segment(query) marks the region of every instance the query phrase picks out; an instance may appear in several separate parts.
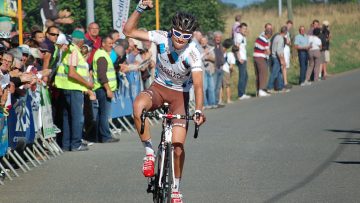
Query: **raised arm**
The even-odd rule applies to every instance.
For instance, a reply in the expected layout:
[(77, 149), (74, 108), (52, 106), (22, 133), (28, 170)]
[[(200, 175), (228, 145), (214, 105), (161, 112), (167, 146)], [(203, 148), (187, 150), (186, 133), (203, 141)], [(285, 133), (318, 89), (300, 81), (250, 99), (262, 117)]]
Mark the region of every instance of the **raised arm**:
[(148, 41), (149, 39), (148, 32), (141, 30), (138, 29), (138, 23), (142, 13), (149, 9), (153, 9), (153, 5), (152, 0), (140, 0), (138, 5), (136, 9), (131, 15), (129, 19), (127, 21), (124, 27), (124, 31), (123, 29), (124, 34), (128, 37), (137, 39), (143, 41)]

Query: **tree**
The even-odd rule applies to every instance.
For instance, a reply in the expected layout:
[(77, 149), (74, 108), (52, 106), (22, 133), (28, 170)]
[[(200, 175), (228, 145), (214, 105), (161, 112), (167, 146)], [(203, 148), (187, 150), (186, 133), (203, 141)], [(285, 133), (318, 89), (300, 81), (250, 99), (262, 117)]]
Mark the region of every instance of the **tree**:
[[(169, 30), (171, 26), (171, 17), (178, 11), (185, 11), (194, 14), (197, 18), (200, 25), (201, 31), (205, 32), (218, 30), (223, 31), (224, 29), (224, 19), (221, 12), (222, 8), (226, 6), (218, 0), (200, 0), (196, 1), (188, 0), (178, 0), (174, 1), (160, 0), (160, 29), (165, 30)], [(139, 25), (140, 27), (144, 27), (150, 30), (155, 29), (155, 10), (153, 9), (145, 14)], [(134, 10), (137, 4), (136, 2), (131, 2), (130, 13)]]
[[(160, 22), (161, 26), (160, 29), (165, 30), (169, 30), (171, 25), (171, 17), (178, 11), (185, 11), (194, 14), (197, 18), (200, 25), (200, 29), (204, 32), (219, 30), (224, 31), (224, 19), (221, 12), (225, 5), (218, 0), (199, 0), (195, 1), (189, 0), (178, 0), (174, 1), (164, 0), (160, 0)], [(63, 26), (60, 28), (66, 33), (71, 32), (73, 28), (79, 25), (86, 26), (86, 7), (85, 0), (61, 0), (58, 5), (59, 9), (66, 9), (70, 10), (75, 21), (75, 24)], [(112, 28), (112, 5), (110, 0), (95, 0), (95, 20), (100, 26), (100, 35), (106, 35)], [(23, 8), (27, 14), (28, 14), (24, 20), (24, 30), (29, 31), (31, 26), (36, 24), (41, 25), (40, 11), (39, 6), (41, 0), (24, 0), (23, 4)], [(145, 13), (138, 27), (144, 27), (149, 30), (155, 29), (156, 22), (155, 21), (155, 9), (152, 10)], [(129, 14), (133, 12), (137, 4), (136, 0), (131, 2)]]

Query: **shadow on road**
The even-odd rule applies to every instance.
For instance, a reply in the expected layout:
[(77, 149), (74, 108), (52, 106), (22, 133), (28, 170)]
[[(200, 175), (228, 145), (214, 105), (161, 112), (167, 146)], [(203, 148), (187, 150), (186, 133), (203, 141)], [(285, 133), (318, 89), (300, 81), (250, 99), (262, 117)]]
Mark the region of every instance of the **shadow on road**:
[(356, 134), (360, 134), (360, 131), (358, 130), (340, 130), (334, 129), (330, 129), (327, 131), (334, 132), (345, 133)]
[(356, 138), (349, 138), (351, 139), (347, 138), (338, 138), (342, 140), (343, 140), (342, 143), (339, 144), (360, 144), (360, 139)]
[[(335, 161), (344, 150), (348, 144), (340, 143), (333, 153), (318, 166), (312, 173), (307, 176), (302, 180), (293, 186), (275, 195), (269, 199), (263, 202), (269, 203), (276, 202), (277, 202), (289, 194), (305, 186), (316, 178), (326, 170), (332, 163), (349, 164), (360, 164), (360, 162)], [(343, 130), (329, 129), (331, 130), (326, 130), (328, 131), (338, 133), (346, 133), (346, 137), (341, 139), (349, 140), (353, 140), (353, 135), (356, 134), (360, 134), (360, 130)]]
[(360, 164), (360, 161), (336, 161), (333, 163), (346, 164), (346, 165), (349, 164)]

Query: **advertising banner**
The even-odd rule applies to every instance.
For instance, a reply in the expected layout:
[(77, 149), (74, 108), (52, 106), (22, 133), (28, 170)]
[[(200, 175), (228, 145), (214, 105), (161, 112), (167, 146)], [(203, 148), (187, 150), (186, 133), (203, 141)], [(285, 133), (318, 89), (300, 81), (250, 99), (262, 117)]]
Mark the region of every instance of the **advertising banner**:
[(16, 17), (17, 15), (17, 0), (0, 0), (0, 15), (12, 17)]
[(124, 39), (125, 37), (123, 33), (122, 32), (124, 26), (128, 18), (129, 9), (130, 5), (130, 0), (112, 0), (112, 4), (113, 22), (113, 27), (114, 29), (119, 31), (120, 33), (120, 37)]
[(41, 112), (40, 110), (41, 116), (43, 132), (43, 135), (45, 139), (51, 138), (52, 137), (56, 137), (55, 129), (53, 123), (52, 111), (51, 102), (48, 90), (43, 86), (40, 87), (41, 102), (40, 100)]
[(31, 103), (32, 98), (27, 93), (26, 95), (15, 100), (9, 112), (8, 121), (8, 125), (9, 141), (10, 147), (15, 148), (17, 141), (19, 137), (23, 137), (26, 139), (26, 143), (29, 144), (29, 143), (33, 143), (35, 136), (35, 132), (32, 112)]
[(7, 117), (5, 117), (0, 111), (0, 157), (5, 155), (7, 151), (8, 145), (8, 134), (7, 121)]

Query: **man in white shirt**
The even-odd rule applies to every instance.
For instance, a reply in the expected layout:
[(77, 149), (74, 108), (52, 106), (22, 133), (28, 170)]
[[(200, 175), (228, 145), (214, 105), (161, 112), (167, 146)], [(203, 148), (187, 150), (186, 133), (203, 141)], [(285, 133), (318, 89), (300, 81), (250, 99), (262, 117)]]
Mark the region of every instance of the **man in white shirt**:
[(234, 44), (237, 48), (238, 46), (238, 50), (235, 54), (236, 59), (236, 63), (239, 69), (238, 91), (238, 94), (239, 100), (249, 99), (250, 97), (251, 96), (245, 94), (248, 79), (247, 66), (246, 68), (247, 62), (247, 56), (246, 49), (247, 41), (246, 43), (247, 24), (245, 23), (240, 23), (240, 28), (238, 33), (235, 33), (234, 40)]

